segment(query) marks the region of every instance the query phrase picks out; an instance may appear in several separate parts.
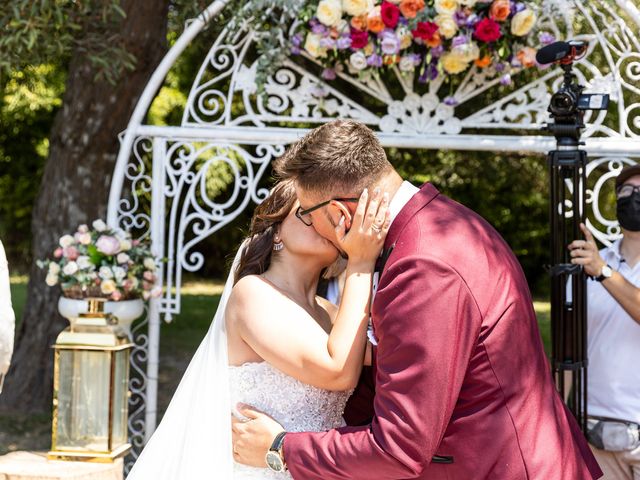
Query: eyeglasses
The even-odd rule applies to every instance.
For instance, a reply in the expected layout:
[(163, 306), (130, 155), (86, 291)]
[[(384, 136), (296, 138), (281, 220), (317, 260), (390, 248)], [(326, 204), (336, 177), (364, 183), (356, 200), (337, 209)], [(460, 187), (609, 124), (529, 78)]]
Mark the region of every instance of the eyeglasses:
[(328, 200), (309, 208), (304, 210), (300, 207), (298, 207), (294, 215), (300, 220), (307, 226), (311, 226), (313, 223), (310, 213), (323, 207), (327, 205), (332, 201), (353, 202), (358, 202), (360, 198), (333, 198)]
[(637, 192), (640, 191), (640, 186), (636, 186), (628, 184), (624, 184), (618, 188), (616, 192), (618, 198), (621, 198), (628, 197)]

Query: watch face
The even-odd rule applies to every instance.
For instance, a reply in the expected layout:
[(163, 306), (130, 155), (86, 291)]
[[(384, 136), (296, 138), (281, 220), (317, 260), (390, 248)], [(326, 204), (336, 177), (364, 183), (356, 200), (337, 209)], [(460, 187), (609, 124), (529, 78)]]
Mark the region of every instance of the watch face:
[(282, 460), (277, 452), (269, 451), (266, 455), (266, 462), (270, 469), (274, 471), (279, 472), (283, 471), (284, 467)]

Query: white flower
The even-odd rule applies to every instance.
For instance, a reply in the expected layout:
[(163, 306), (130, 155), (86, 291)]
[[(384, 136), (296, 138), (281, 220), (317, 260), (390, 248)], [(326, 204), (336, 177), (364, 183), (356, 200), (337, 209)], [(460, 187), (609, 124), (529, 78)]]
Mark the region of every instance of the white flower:
[(83, 270), (90, 269), (94, 266), (92, 262), (90, 261), (90, 257), (88, 256), (79, 256), (77, 260), (78, 267)]
[(62, 236), (59, 241), (60, 246), (64, 248), (66, 248), (74, 244), (75, 240), (73, 236), (67, 234), (67, 235)]
[(475, 42), (470, 42), (468, 43), (462, 44), (452, 48), (452, 53), (454, 53), (466, 62), (470, 62), (479, 58), (480, 52), (479, 48)]
[(160, 286), (155, 286), (150, 292), (151, 297), (156, 298), (161, 296), (162, 294), (162, 287)]
[(411, 55), (408, 55), (401, 57), (399, 64), (399, 69), (404, 72), (410, 72), (415, 70), (415, 63), (414, 59)]
[(342, 18), (342, 6), (340, 0), (321, 0), (318, 5), (316, 15), (319, 21), (323, 24), (330, 27), (337, 26)]
[(436, 16), (434, 20), (439, 27), (439, 31), (445, 38), (450, 39), (455, 35), (458, 30), (458, 26), (453, 16), (445, 14), (441, 14)]
[(78, 232), (81, 233), (87, 233), (89, 230), (88, 226), (85, 224), (83, 224), (78, 227)]
[(122, 251), (126, 251), (131, 249), (132, 247), (132, 243), (131, 241), (127, 239), (122, 239), (124, 240), (120, 240), (120, 250)]
[(113, 293), (117, 288), (116, 283), (112, 280), (106, 280), (101, 283), (100, 287), (103, 294), (109, 295)]
[(367, 60), (365, 54), (360, 50), (351, 54), (349, 58), (350, 65), (357, 70), (364, 70), (367, 66)]
[(96, 231), (101, 232), (107, 229), (107, 224), (106, 226), (105, 222), (100, 219), (96, 220), (91, 224)]
[(114, 276), (116, 280), (116, 281), (120, 282), (126, 277), (127, 273), (122, 267), (116, 266), (113, 269)]
[(65, 275), (69, 275), (69, 276), (74, 274), (79, 270), (78, 265), (75, 261), (71, 261), (64, 266), (62, 271)]
[(461, 5), (471, 8), (474, 7), (477, 2), (477, 0), (458, 0)]
[(91, 234), (87, 232), (77, 232), (74, 236), (75, 240), (79, 242), (79, 243), (83, 245), (87, 245), (91, 243)]
[(324, 57), (327, 53), (326, 48), (321, 47), (320, 43), (321, 37), (318, 35), (312, 33), (308, 33), (306, 39), (304, 48), (312, 57), (317, 58)]
[(45, 279), (46, 284), (51, 287), (56, 285), (58, 282), (58, 275), (48, 273)]
[(457, 0), (436, 0), (434, 5), (437, 13), (442, 14), (453, 15), (456, 11), (458, 7), (458, 3)]
[(54, 262), (50, 262), (49, 264), (48, 273), (52, 275), (58, 275), (61, 269), (59, 264)]
[(119, 253), (116, 258), (116, 259), (119, 264), (125, 264), (129, 262), (130, 258), (128, 254), (124, 253)]
[(143, 264), (146, 269), (151, 271), (155, 271), (156, 269), (156, 264), (154, 259), (150, 257), (146, 257), (148, 258), (145, 258)]
[(102, 266), (99, 270), (99, 277), (103, 279), (109, 279), (113, 278), (113, 272), (110, 268), (106, 266)]
[(349, 15), (354, 16), (360, 16), (366, 14), (373, 8), (374, 4), (373, 0), (342, 0), (342, 6), (343, 10)]

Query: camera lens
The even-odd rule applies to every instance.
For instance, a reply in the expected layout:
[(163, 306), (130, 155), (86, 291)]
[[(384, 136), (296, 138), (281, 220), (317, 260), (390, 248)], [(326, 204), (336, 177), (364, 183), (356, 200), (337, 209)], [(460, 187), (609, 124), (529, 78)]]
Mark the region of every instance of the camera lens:
[(572, 92), (567, 90), (563, 91), (561, 90), (554, 94), (551, 99), (550, 106), (551, 113), (555, 115), (568, 115), (574, 112), (577, 105), (575, 96)]

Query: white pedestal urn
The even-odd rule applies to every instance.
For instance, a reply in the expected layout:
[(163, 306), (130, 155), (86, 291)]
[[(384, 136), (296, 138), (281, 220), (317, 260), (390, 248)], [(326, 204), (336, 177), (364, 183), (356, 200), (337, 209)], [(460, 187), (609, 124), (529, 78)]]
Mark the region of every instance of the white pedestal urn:
[[(131, 338), (131, 324), (144, 313), (144, 301), (141, 299), (131, 299), (133, 300), (111, 301), (104, 302), (104, 313), (109, 313), (117, 318), (116, 333)], [(58, 311), (64, 317), (73, 325), (76, 318), (82, 313), (87, 313), (89, 310), (89, 303), (87, 299), (74, 299), (61, 296), (58, 303)]]

